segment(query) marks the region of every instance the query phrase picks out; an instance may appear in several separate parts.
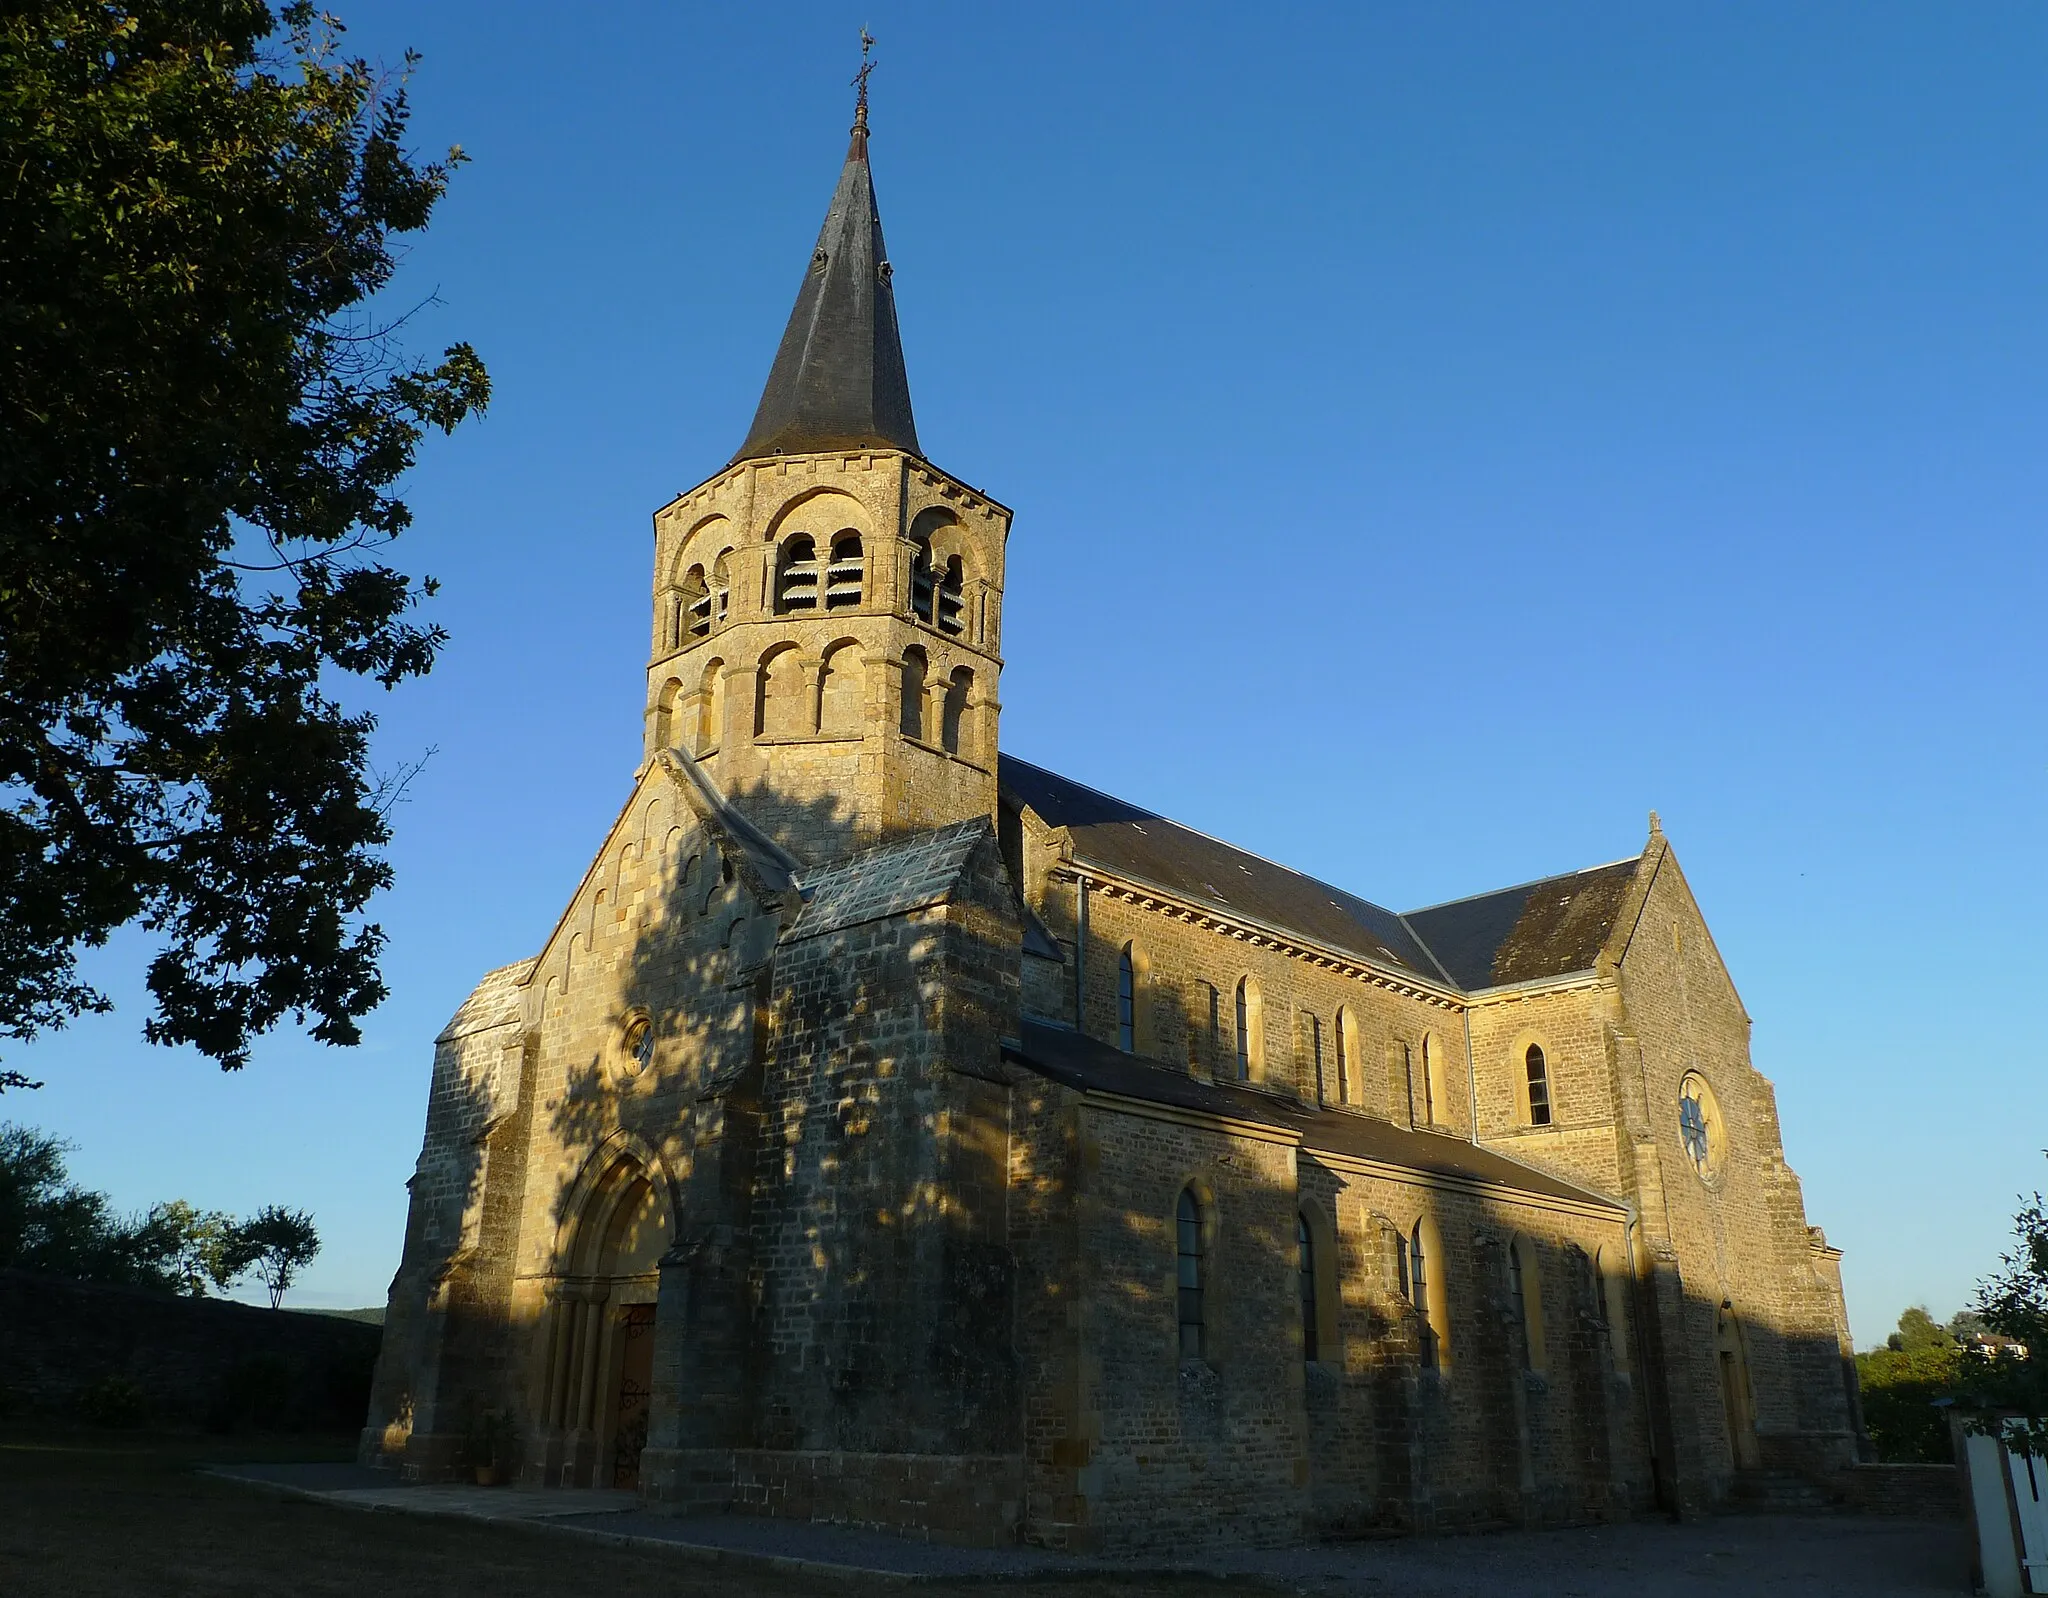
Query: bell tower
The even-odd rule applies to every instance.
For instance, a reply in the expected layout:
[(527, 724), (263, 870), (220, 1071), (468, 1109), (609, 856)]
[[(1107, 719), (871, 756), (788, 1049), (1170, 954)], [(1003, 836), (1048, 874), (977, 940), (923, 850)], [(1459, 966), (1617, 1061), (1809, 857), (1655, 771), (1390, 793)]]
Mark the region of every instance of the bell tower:
[(847, 156), (749, 433), (725, 469), (656, 512), (653, 622), (644, 750), (686, 749), (750, 820), (801, 859), (814, 864), (898, 835), (994, 811), (1004, 556), (1011, 511), (926, 461), (918, 444), (869, 158), (865, 80)]

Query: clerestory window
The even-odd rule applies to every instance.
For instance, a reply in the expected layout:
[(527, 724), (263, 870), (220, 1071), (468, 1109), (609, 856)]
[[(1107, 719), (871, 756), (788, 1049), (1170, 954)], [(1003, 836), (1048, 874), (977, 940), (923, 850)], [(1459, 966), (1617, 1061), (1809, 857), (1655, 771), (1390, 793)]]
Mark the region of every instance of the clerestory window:
[(1126, 943), (1119, 955), (1117, 1000), (1118, 1010), (1118, 1046), (1123, 1052), (1134, 1053), (1136, 1048), (1136, 978), (1133, 947)]
[(1540, 1046), (1532, 1043), (1526, 1050), (1525, 1063), (1530, 1122), (1534, 1126), (1546, 1126), (1551, 1124), (1552, 1115), (1545, 1054)]

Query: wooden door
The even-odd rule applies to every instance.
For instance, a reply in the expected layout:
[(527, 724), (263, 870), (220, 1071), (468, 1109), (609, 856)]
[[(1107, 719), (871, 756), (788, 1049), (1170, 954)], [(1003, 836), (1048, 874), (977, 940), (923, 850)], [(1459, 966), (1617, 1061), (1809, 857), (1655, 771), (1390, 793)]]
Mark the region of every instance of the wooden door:
[(622, 1343), (618, 1386), (614, 1406), (612, 1487), (624, 1489), (638, 1489), (641, 1454), (647, 1440), (654, 1333), (655, 1305), (639, 1304), (625, 1307), (620, 1326)]

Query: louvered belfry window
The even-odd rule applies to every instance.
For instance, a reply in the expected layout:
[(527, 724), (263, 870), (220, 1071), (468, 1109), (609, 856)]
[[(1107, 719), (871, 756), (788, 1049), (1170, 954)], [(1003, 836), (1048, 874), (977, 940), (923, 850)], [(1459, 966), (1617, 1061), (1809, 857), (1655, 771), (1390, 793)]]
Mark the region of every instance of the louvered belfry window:
[(830, 561), (826, 574), (825, 605), (828, 610), (855, 608), (862, 603), (864, 578), (864, 561), (862, 541), (857, 533), (848, 530), (840, 533), (832, 544)]
[(936, 624), (941, 632), (958, 635), (964, 630), (963, 568), (960, 558), (955, 556), (949, 559), (937, 585), (936, 608)]
[(784, 546), (777, 586), (777, 608), (779, 613), (798, 613), (818, 610), (819, 604), (820, 571), (814, 542), (808, 535), (798, 535)]

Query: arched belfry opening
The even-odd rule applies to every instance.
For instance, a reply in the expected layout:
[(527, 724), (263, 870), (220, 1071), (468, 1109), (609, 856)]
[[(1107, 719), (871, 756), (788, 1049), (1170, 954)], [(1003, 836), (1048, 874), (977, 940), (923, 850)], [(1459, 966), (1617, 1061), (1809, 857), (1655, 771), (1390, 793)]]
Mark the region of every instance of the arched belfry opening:
[(645, 1448), (651, 1391), (659, 1262), (675, 1234), (667, 1183), (651, 1153), (620, 1137), (594, 1157), (570, 1194), (552, 1295), (545, 1383), (539, 1406), (539, 1472), (549, 1485), (637, 1488), (641, 1451)]

